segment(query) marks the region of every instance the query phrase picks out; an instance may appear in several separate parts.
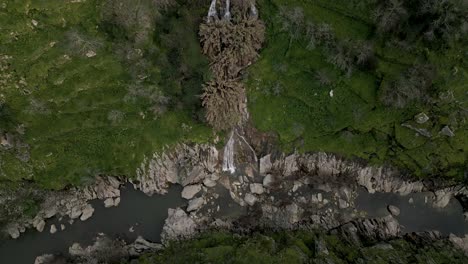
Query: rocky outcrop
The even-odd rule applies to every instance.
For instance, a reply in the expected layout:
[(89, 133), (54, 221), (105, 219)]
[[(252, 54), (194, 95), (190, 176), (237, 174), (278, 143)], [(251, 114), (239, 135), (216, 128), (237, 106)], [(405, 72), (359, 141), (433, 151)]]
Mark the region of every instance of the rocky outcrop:
[(172, 151), (161, 154), (155, 153), (151, 159), (145, 159), (137, 171), (137, 178), (133, 182), (134, 187), (149, 195), (156, 194), (166, 194), (170, 184), (179, 184), (183, 186), (200, 183), (211, 174), (217, 170), (218, 164), (218, 152), (215, 147), (207, 145), (196, 145), (192, 146), (184, 145), (180, 145)]
[(182, 238), (188, 238), (194, 235), (198, 227), (198, 226), (195, 222), (185, 211), (180, 208), (174, 209), (168, 209), (168, 217), (165, 222), (161, 236), (161, 239), (163, 242), (171, 240), (176, 240)]
[(15, 224), (7, 225), (5, 231), (13, 238), (19, 237), (20, 233), (31, 227), (37, 229), (40, 233), (44, 230), (46, 223), (45, 221), (55, 216), (60, 217), (67, 216), (72, 219), (80, 218), (83, 222), (90, 218), (94, 211), (89, 202), (95, 199), (112, 200), (113, 207), (120, 203), (120, 188), (123, 183), (121, 180), (115, 177), (97, 177), (95, 183), (82, 189), (75, 188), (70, 190), (64, 191), (51, 192), (46, 194), (38, 212), (34, 218), (17, 219)]

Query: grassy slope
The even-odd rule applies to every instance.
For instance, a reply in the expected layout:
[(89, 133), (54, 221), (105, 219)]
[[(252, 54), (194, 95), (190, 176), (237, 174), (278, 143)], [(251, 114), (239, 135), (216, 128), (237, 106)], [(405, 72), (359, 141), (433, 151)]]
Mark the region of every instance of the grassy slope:
[[(361, 246), (347, 242), (333, 235), (327, 235), (306, 231), (286, 232), (262, 234), (253, 234), (249, 236), (242, 236), (219, 232), (204, 234), (197, 238), (188, 241), (176, 242), (157, 254), (150, 254), (140, 257), (138, 263), (146, 264), (155, 263), (292, 263), (405, 263), (465, 263), (466, 257), (458, 250), (452, 248), (443, 241), (423, 246), (408, 242), (402, 239), (387, 241), (387, 247), (372, 244)], [(323, 249), (327, 248), (327, 254)]]
[[(101, 1), (88, 0), (77, 4), (66, 1), (37, 1), (17, 0), (7, 2), (6, 8), (0, 8), (0, 54), (12, 56), (9, 69), (19, 78), (24, 77), (27, 85), (19, 89), (12, 85), (0, 87), (0, 92), (6, 100), (0, 120), (0, 127), (12, 131), (17, 125), (24, 124), (26, 133), (20, 138), (30, 146), (30, 161), (25, 163), (16, 158), (14, 150), (0, 150), (0, 180), (32, 179), (46, 187), (61, 188), (67, 184), (79, 184), (99, 173), (123, 174), (132, 176), (143, 157), (181, 140), (204, 141), (210, 137), (211, 130), (195, 120), (192, 115), (199, 107), (198, 97), (207, 67), (207, 62), (200, 53), (197, 36), (198, 24), (193, 22), (201, 17), (201, 9), (191, 9), (185, 6), (178, 9), (179, 15), (159, 22), (164, 23), (164, 33), (162, 27), (157, 28), (157, 33), (143, 51), (150, 63), (145, 70), (149, 76), (143, 85), (157, 85), (171, 100), (170, 109), (156, 120), (148, 110), (150, 104), (146, 98), (138, 98), (134, 101), (124, 101), (133, 77), (129, 74), (131, 66), (117, 54), (118, 45), (101, 27)], [(67, 35), (72, 31), (77, 31), (84, 36), (102, 43), (96, 51), (97, 55), (91, 58), (74, 54), (67, 42)], [(117, 122), (109, 120), (109, 112), (119, 110), (121, 118)], [(31, 99), (41, 103), (43, 111), (31, 110)], [(177, 70), (183, 64), (187, 67), (188, 76), (179, 76)], [(167, 44), (169, 38), (185, 40), (174, 46)], [(37, 28), (32, 25), (32, 19), (38, 22)], [(171, 53), (177, 60), (169, 57)]]
[[(325, 151), (363, 158), (377, 164), (389, 161), (393, 164), (409, 170), (420, 176), (443, 174), (450, 177), (462, 178), (466, 165), (468, 145), (467, 125), (463, 117), (454, 117), (454, 105), (441, 102), (433, 105), (413, 105), (403, 110), (393, 109), (385, 107), (379, 102), (378, 95), (380, 81), (395, 76), (421, 58), (425, 58), (438, 67), (439, 75), (435, 83), (440, 93), (450, 90), (461, 105), (466, 107), (467, 97), (467, 68), (459, 57), (467, 47), (460, 47), (441, 52), (434, 52), (418, 46), (416, 53), (409, 53), (394, 49), (384, 48), (382, 44), (375, 39), (369, 13), (366, 8), (354, 9), (348, 1), (334, 1), (266, 0), (261, 2), (262, 18), (266, 21), (268, 32), (267, 42), (258, 63), (250, 68), (248, 82), (249, 90), (249, 108), (255, 125), (262, 130), (272, 130), (277, 132), (284, 149), (289, 151), (295, 148), (301, 151)], [(281, 31), (281, 21), (277, 18), (279, 5), (289, 8), (299, 7), (303, 10), (306, 21), (330, 24), (339, 39), (367, 40), (372, 43), (378, 59), (378, 67), (373, 71), (355, 71), (349, 78), (329, 63), (320, 48), (312, 50), (306, 48), (307, 42), (302, 38), (290, 42), (289, 34)], [(400, 125), (405, 122), (409, 122), (414, 126), (413, 115), (425, 111), (432, 119), (421, 127), (432, 132), (435, 137), (428, 139), (419, 136), (413, 131)], [(314, 76), (316, 70), (325, 70), (333, 79), (332, 85), (325, 87), (320, 85)], [(449, 138), (437, 134), (445, 124), (457, 128), (455, 137)], [(455, 66), (459, 71), (456, 77), (452, 75)], [(333, 89), (334, 98), (328, 94)]]

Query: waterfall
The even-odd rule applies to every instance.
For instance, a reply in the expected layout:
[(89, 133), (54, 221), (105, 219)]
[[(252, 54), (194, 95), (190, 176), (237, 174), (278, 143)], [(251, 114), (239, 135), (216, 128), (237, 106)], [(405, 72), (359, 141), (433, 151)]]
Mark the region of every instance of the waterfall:
[(229, 139), (227, 143), (224, 148), (223, 162), (222, 169), (224, 171), (229, 171), (230, 173), (234, 173), (236, 169), (234, 163), (234, 131), (232, 131)]

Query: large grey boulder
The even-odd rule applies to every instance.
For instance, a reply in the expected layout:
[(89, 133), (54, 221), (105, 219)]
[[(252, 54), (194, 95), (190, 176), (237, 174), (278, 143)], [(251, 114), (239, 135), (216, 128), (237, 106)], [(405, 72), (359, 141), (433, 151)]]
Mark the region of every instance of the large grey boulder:
[(185, 187), (184, 188), (181, 195), (182, 195), (183, 198), (189, 200), (193, 198), (196, 194), (200, 192), (202, 188), (201, 184), (196, 184), (198, 185), (189, 185)]
[(264, 193), (264, 189), (262, 184), (258, 183), (253, 183), (249, 185), (250, 191), (251, 193), (260, 195)]
[(187, 238), (193, 235), (196, 231), (197, 225), (193, 219), (189, 217), (185, 211), (180, 208), (174, 209), (168, 209), (168, 217), (165, 222), (161, 236), (162, 241), (165, 242), (171, 240), (175, 240), (181, 238)]
[(248, 205), (252, 206), (256, 203), (257, 199), (253, 194), (249, 193), (247, 193), (244, 198), (244, 200)]
[(265, 156), (260, 159), (260, 164), (259, 173), (263, 175), (271, 171), (272, 165), (271, 159), (271, 155), (270, 154), (266, 156)]
[(81, 221), (85, 221), (90, 218), (93, 215), (94, 211), (94, 207), (93, 209), (92, 205), (88, 204), (83, 210), (80, 218)]
[(269, 174), (265, 176), (263, 180), (263, 186), (269, 188), (267, 187), (271, 187), (271, 185), (272, 185), (274, 181), (274, 177), (270, 174)]
[(200, 198), (197, 198), (190, 200), (188, 205), (187, 210), (188, 212), (195, 211), (201, 208), (203, 205), (205, 201), (203, 197), (198, 197)]
[(400, 214), (400, 209), (397, 207), (393, 205), (388, 205), (387, 208), (391, 215), (395, 216), (399, 216)]

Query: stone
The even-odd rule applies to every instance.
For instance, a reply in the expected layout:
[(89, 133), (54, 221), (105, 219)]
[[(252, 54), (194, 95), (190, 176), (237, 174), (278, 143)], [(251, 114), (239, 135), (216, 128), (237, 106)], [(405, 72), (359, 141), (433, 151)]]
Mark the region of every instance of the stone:
[(292, 191), (295, 192), (301, 187), (303, 186), (303, 183), (299, 181), (294, 181)]
[(254, 194), (258, 194), (260, 195), (264, 193), (264, 189), (262, 184), (258, 183), (253, 183), (249, 185), (250, 191), (250, 192)]
[(114, 205), (114, 199), (112, 198), (107, 198), (104, 202), (104, 207), (106, 208), (113, 207)]
[(163, 249), (162, 245), (157, 243), (153, 243), (146, 240), (142, 237), (138, 236), (134, 243), (128, 246), (128, 250), (131, 256), (139, 256), (143, 253), (147, 251), (155, 251)]
[(468, 235), (466, 235), (463, 237), (459, 237), (453, 234), (450, 234), (449, 236), (449, 240), (457, 247), (463, 251), (464, 251), (465, 255), (467, 255), (468, 253)]
[(409, 198), (408, 202), (409, 204), (413, 204), (414, 203), (414, 199), (413, 198)]
[(271, 158), (271, 154), (265, 156), (260, 159), (259, 172), (262, 175), (264, 175), (271, 171), (272, 165)]
[(186, 238), (191, 236), (195, 233), (197, 226), (193, 219), (188, 216), (186, 212), (180, 208), (174, 209), (168, 209), (168, 217), (165, 222), (161, 236), (163, 242), (180, 238)]
[(200, 198), (197, 198), (190, 200), (187, 208), (187, 212), (195, 211), (201, 208), (203, 205), (205, 201), (203, 197), (198, 197)]
[(249, 193), (247, 193), (244, 198), (244, 200), (248, 205), (252, 206), (256, 203), (257, 199), (253, 194)]
[(56, 262), (56, 257), (54, 255), (50, 254), (46, 254), (36, 257), (34, 264), (48, 264), (55, 263), (59, 263), (61, 262)]
[(322, 193), (318, 193), (317, 196), (317, 200), (318, 202), (322, 202), (323, 201), (323, 197)]
[(63, 224), (61, 224), (60, 227), (62, 231), (65, 230), (66, 226)]
[(299, 169), (297, 162), (297, 155), (295, 154), (291, 154), (284, 159), (284, 169), (283, 173), (285, 177), (287, 177), (291, 175)]
[(269, 187), (273, 184), (274, 180), (273, 176), (270, 174), (268, 174), (264, 177), (263, 182), (263, 186), (265, 187)]
[(451, 199), (453, 194), (450, 190), (446, 190), (442, 189), (443, 190), (439, 190), (434, 193), (435, 195), (433, 203), (433, 206), (436, 208), (442, 208), (446, 207), (449, 203)]
[(46, 224), (44, 220), (41, 219), (35, 226), (37, 230), (37, 231), (42, 232), (44, 230), (45, 226), (45, 224)]
[(37, 27), (39, 23), (37, 23), (39, 22), (33, 19), (31, 22), (33, 25), (33, 26)]
[(466, 212), (463, 214), (464, 216), (465, 221), (468, 221), (468, 212)]
[(196, 184), (198, 185), (189, 185), (185, 187), (184, 188), (181, 195), (182, 195), (182, 198), (189, 200), (193, 198), (196, 194), (200, 192), (202, 188), (201, 184)]
[(114, 199), (114, 206), (118, 206), (120, 204), (121, 200), (121, 199), (122, 198), (118, 197)]
[(449, 126), (445, 126), (445, 128), (444, 126), (440, 132), (440, 134), (441, 134), (448, 137), (454, 137), (455, 135), (453, 131), (451, 130)]
[(97, 55), (95, 51), (91, 50), (89, 50), (88, 52), (87, 50), (86, 57), (91, 58), (96, 56)]
[(349, 203), (346, 201), (342, 199), (339, 199), (338, 201), (338, 205), (340, 209), (344, 209), (349, 207)]
[(249, 177), (253, 179), (254, 177), (254, 172), (252, 167), (250, 166), (246, 166), (245, 170), (245, 174)]
[(82, 210), (77, 206), (76, 206), (72, 208), (70, 213), (69, 215), (71, 219), (75, 219), (81, 216), (82, 214)]
[(388, 204), (387, 209), (391, 215), (395, 216), (399, 216), (400, 214), (400, 209), (397, 207), (393, 205), (389, 205)]
[(415, 121), (419, 124), (423, 124), (426, 123), (429, 119), (429, 117), (423, 112), (422, 112), (414, 116)]
[(209, 178), (205, 178), (203, 181), (203, 183), (205, 186), (210, 188), (216, 186), (217, 183)]
[(57, 231), (57, 229), (55, 225), (53, 223), (50, 227), (50, 232), (51, 234), (55, 234)]
[(94, 212), (94, 208), (89, 204), (83, 209), (82, 214), (80, 218), (81, 221), (84, 221), (88, 219), (92, 216)]
[(20, 236), (20, 232), (18, 226), (16, 225), (12, 225), (14, 226), (11, 226), (7, 228), (7, 232), (10, 236), (11, 238), (16, 239)]

